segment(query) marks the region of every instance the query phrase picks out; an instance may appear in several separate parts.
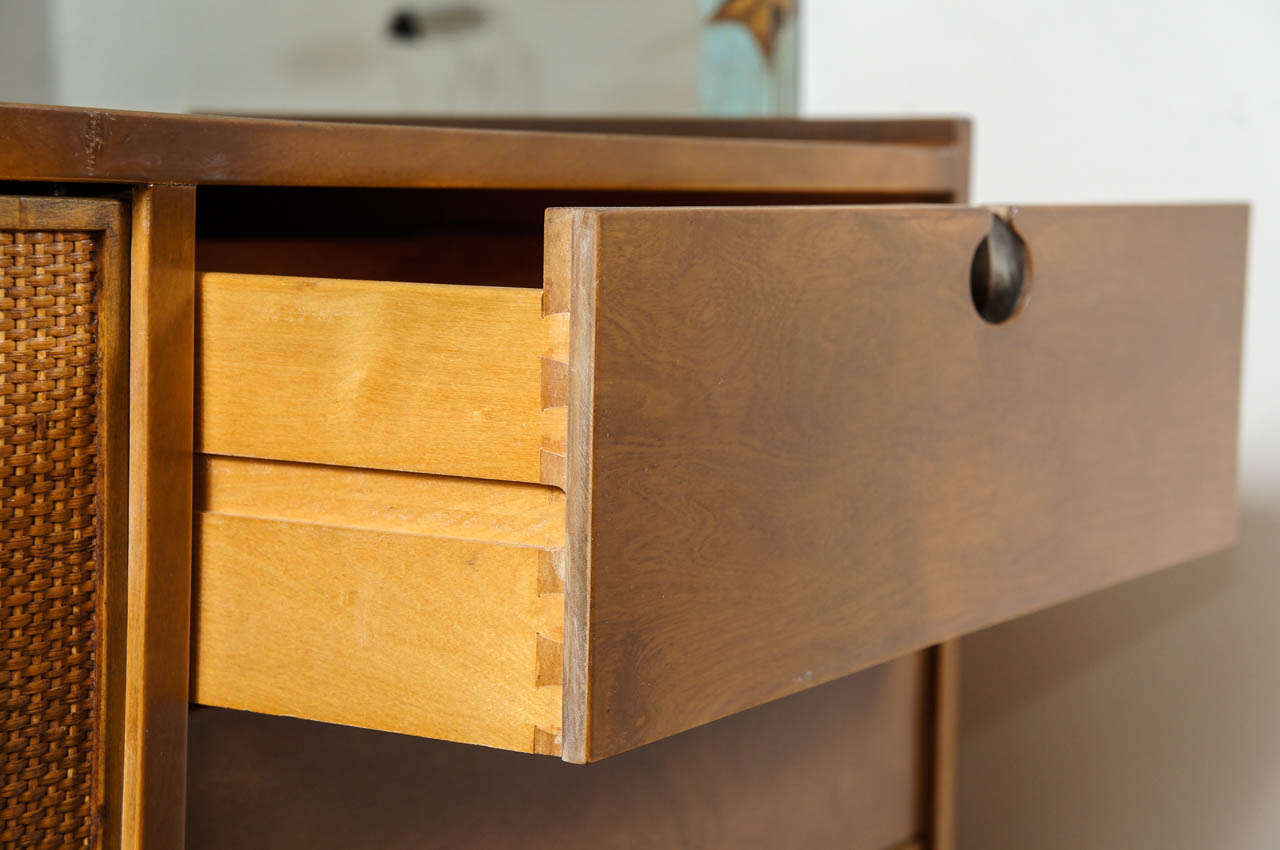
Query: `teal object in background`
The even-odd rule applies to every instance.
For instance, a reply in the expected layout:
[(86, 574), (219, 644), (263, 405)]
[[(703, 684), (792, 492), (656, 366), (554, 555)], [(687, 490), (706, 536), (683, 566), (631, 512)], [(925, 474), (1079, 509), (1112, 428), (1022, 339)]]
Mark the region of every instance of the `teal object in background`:
[[(788, 0), (698, 0), (702, 27), (699, 63), (699, 112), (706, 114), (733, 116), (786, 116), (798, 114), (799, 104), (799, 4)], [(764, 41), (772, 43), (772, 56), (767, 56)]]

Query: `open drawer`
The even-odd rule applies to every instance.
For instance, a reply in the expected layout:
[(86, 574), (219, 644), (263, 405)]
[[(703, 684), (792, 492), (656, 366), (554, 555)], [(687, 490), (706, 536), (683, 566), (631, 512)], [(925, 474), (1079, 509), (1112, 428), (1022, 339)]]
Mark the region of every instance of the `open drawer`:
[[(1030, 208), (1002, 211), (946, 206), (557, 209), (546, 214), (544, 290), (212, 274), (200, 277), (193, 696), (200, 702), (593, 761), (1047, 605), (1228, 545), (1235, 535), (1236, 425), (1247, 210), (1233, 206)], [(1014, 294), (1012, 319), (996, 325), (978, 315), (987, 282)]]

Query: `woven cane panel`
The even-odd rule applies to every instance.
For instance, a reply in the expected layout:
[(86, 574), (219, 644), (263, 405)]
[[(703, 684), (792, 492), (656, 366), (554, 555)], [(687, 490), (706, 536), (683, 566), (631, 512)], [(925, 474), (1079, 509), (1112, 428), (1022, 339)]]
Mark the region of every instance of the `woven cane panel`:
[(85, 233), (0, 231), (0, 537), (3, 553), (0, 563), (0, 657), (4, 666), (0, 673), (0, 848), (60, 848), (88, 846), (92, 838), (96, 704), (95, 693), (96, 580), (98, 568), (95, 487), (97, 440), (96, 274), (94, 237)]

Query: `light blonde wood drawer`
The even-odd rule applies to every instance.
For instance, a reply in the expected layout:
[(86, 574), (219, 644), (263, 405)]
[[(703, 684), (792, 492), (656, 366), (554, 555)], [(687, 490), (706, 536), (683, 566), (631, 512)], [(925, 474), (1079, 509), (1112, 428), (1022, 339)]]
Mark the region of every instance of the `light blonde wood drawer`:
[(231, 458), (203, 458), (198, 469), (196, 620), (195, 698), (198, 702), (527, 751), (559, 752), (564, 588), (554, 563), (563, 541), (564, 498), (559, 490), (537, 486)]
[(1246, 210), (1237, 206), (1030, 208), (1003, 212), (1024, 244), (1031, 271), (1020, 313), (997, 325), (975, 311), (971, 274), (987, 233), (1003, 232), (988, 209), (940, 207), (658, 208), (551, 210), (546, 220), (544, 290), (209, 274), (200, 279), (199, 468), (194, 691), (199, 702), (564, 756), (573, 762), (600, 759), (1082, 593), (1230, 544), (1235, 534), (1235, 445)]
[(564, 401), (549, 400), (543, 386), (544, 359), (567, 360), (567, 320), (543, 319), (540, 290), (503, 287), (459, 286), (204, 273), (199, 280), (200, 340), (198, 366), (201, 399), (197, 437), (199, 452), (529, 482), (543, 481), (544, 450), (564, 455)]
[(564, 491), (538, 483), (547, 471), (562, 475), (565, 431), (564, 396), (547, 388), (564, 377), (568, 322), (543, 318), (540, 290), (205, 273), (198, 281), (200, 320), (197, 491), (197, 650), (193, 681), (196, 701), (521, 750), (558, 753), (562, 697)]

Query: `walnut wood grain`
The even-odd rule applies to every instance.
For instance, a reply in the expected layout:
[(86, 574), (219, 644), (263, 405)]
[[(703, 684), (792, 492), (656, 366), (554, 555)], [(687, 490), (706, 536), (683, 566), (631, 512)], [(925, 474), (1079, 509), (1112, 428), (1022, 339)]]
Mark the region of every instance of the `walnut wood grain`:
[(786, 191), (878, 191), (913, 194), (957, 191), (967, 177), (967, 146), (888, 142), (702, 138), (591, 133), (487, 130), (188, 116), (10, 104), (0, 106), (0, 178), (24, 180), (77, 180), (170, 183), (342, 186), (576, 188)]
[(520, 754), (247, 713), (198, 708), (193, 714), (189, 776), (190, 818), (188, 849), (367, 850), (483, 847), (487, 850), (557, 848), (780, 848), (890, 850), (927, 832), (928, 695), (926, 658), (913, 656), (587, 767)]
[(962, 118), (918, 116), (908, 117), (868, 117), (832, 119), (770, 117), (756, 118), (717, 116), (675, 116), (653, 117), (636, 116), (452, 115), (422, 115), (387, 113), (361, 115), (277, 114), (246, 114), (239, 116), (329, 122), (467, 128), (498, 130), (673, 136), (692, 136), (710, 138), (746, 138), (839, 141), (884, 142), (945, 146), (958, 144), (968, 132), (971, 121)]
[(957, 829), (956, 818), (957, 765), (959, 725), (960, 640), (948, 640), (934, 647), (932, 651), (931, 701), (933, 708), (931, 719), (932, 753), (929, 789), (929, 827), (928, 834), (930, 850), (955, 850)]
[(1207, 207), (1023, 208), (1012, 221), (1030, 249), (1031, 300), (1013, 322), (995, 327), (980, 320), (969, 297), (969, 263), (992, 218), (986, 210), (955, 208), (610, 209), (575, 213), (567, 265), (547, 280), (572, 279), (566, 647), (565, 758), (588, 761), (605, 757), (901, 654), (1228, 545), (1235, 535), (1235, 457), (1246, 209)]
[(184, 785), (189, 679), (194, 342), (194, 236), (195, 190), (190, 186), (150, 186), (135, 191), (133, 210), (130, 308), (129, 597), (122, 846), (128, 850), (181, 846), (185, 818)]

